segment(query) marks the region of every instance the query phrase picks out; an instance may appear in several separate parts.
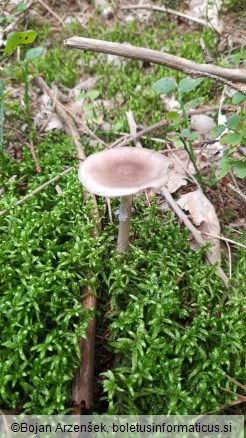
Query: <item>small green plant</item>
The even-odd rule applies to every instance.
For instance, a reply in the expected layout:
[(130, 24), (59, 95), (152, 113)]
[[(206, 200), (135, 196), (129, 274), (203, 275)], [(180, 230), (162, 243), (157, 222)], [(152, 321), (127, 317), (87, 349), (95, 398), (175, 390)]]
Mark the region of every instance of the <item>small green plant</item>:
[[(188, 125), (188, 120), (186, 114), (186, 110), (188, 106), (187, 101), (186, 104), (183, 96), (193, 91), (202, 83), (203, 79), (201, 78), (196, 79), (192, 79), (188, 77), (181, 80), (179, 83), (174, 79), (170, 77), (164, 77), (159, 80), (153, 84), (153, 89), (159, 94), (164, 94), (176, 91), (178, 97), (178, 101), (180, 105), (181, 115), (177, 112), (173, 112), (167, 113), (167, 119), (172, 122), (172, 123), (179, 132), (178, 136), (188, 154), (190, 159), (193, 164), (199, 179), (199, 170), (196, 161), (196, 159), (192, 144), (192, 140), (199, 138), (198, 134), (189, 130)], [(201, 100), (197, 99), (190, 102), (190, 107), (198, 105)], [(180, 130), (180, 124), (184, 128)]]
[(23, 80), (25, 85), (24, 100), (26, 106), (27, 120), (29, 132), (31, 131), (31, 119), (30, 108), (29, 87), (29, 71), (28, 64), (41, 55), (43, 51), (43, 49), (39, 47), (31, 49), (26, 53), (24, 61), (20, 62), (21, 68), (23, 72)]
[[(3, 54), (0, 59), (0, 63), (1, 62), (14, 51), (17, 47), (21, 45), (25, 45), (33, 43), (37, 36), (37, 33), (33, 31), (27, 31), (25, 32), (13, 32), (8, 35), (5, 49)], [(3, 142), (4, 114), (4, 99), (6, 95), (4, 92), (4, 83), (2, 79), (0, 82), (0, 154), (4, 153), (3, 152)], [(28, 73), (27, 64), (25, 61), (23, 64), (23, 69), (25, 81), (25, 94), (24, 98), (26, 106), (27, 112), (27, 118), (29, 130), (31, 126), (30, 109), (28, 91)], [(8, 74), (12, 72), (10, 68), (5, 69), (9, 73)]]
[[(178, 133), (170, 138), (173, 141), (177, 140), (181, 141), (189, 156), (193, 164), (200, 180), (199, 170), (197, 165), (194, 151), (192, 145), (192, 141), (199, 139), (198, 133), (190, 130), (188, 127), (188, 120), (186, 114), (186, 110), (195, 107), (201, 103), (202, 98), (197, 98), (185, 103), (183, 95), (192, 91), (202, 82), (202, 79), (194, 79), (186, 78), (177, 83), (176, 80), (170, 77), (166, 77), (159, 80), (153, 84), (153, 88), (158, 94), (162, 94), (177, 91), (179, 104), (180, 104), (181, 114), (175, 111), (166, 113), (166, 118)], [(229, 146), (224, 153), (217, 170), (216, 174), (219, 179), (226, 175), (230, 169), (238, 177), (243, 179), (246, 175), (246, 160), (232, 158), (231, 154), (236, 151), (238, 144), (246, 144), (246, 126), (244, 118), (237, 114), (230, 116), (225, 124), (218, 125), (211, 131), (211, 138), (216, 140), (220, 135), (220, 144)], [(240, 104), (246, 97), (238, 92), (233, 97), (233, 104)], [(167, 138), (169, 137), (167, 132)]]
[(221, 145), (226, 145), (228, 148), (224, 151), (223, 156), (220, 161), (218, 167), (216, 174), (218, 179), (220, 179), (226, 175), (230, 170), (234, 173), (234, 175), (241, 179), (246, 178), (246, 160), (243, 158), (234, 158), (231, 156), (237, 149), (238, 145), (242, 144), (246, 145), (246, 127), (245, 118), (239, 114), (235, 114), (230, 116), (225, 124), (218, 125), (212, 130), (211, 134), (212, 138), (216, 138), (221, 135), (220, 140), (219, 139)]
[(88, 121), (99, 123), (101, 122), (100, 118), (97, 116), (94, 103), (93, 103), (95, 99), (97, 99), (100, 94), (99, 90), (94, 89), (87, 92), (80, 92), (76, 98), (77, 101), (84, 100), (85, 100), (85, 103), (83, 103), (83, 109), (84, 113), (83, 117)]

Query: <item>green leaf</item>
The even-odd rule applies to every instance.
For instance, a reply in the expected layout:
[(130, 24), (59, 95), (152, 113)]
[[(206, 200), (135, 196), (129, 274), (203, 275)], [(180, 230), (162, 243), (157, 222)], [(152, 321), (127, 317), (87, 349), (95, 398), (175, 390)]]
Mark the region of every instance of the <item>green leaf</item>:
[(27, 8), (27, 3), (26, 5), (24, 1), (23, 1), (21, 2), (17, 5), (17, 6), (15, 10), (17, 13), (21, 13), (25, 11)]
[(89, 110), (93, 109), (93, 104), (91, 103), (86, 103), (83, 105), (83, 109), (85, 110)]
[(233, 167), (233, 172), (235, 175), (237, 177), (241, 179), (245, 178), (246, 176), (246, 160), (238, 161), (234, 164), (233, 163), (232, 169)]
[(241, 135), (232, 132), (224, 135), (220, 138), (220, 144), (226, 144), (234, 146), (239, 144), (240, 143), (242, 139)]
[(122, 121), (118, 121), (113, 127), (114, 131), (120, 131), (123, 127), (123, 122)]
[(215, 126), (212, 130), (209, 135), (210, 138), (215, 139), (217, 138), (225, 131), (226, 127), (225, 125), (219, 125)]
[(232, 99), (232, 103), (235, 105), (236, 105), (242, 102), (246, 99), (245, 95), (241, 94), (243, 93), (237, 92), (236, 92), (233, 97)]
[(168, 93), (176, 88), (177, 84), (175, 80), (173, 78), (169, 77), (164, 77), (166, 78), (162, 78), (154, 83), (152, 86), (153, 89), (159, 94)]
[(168, 112), (166, 115), (167, 120), (171, 122), (172, 125), (180, 124), (182, 120), (182, 119), (181, 115), (178, 112), (174, 111), (170, 111), (172, 112)]
[(7, 39), (7, 43), (4, 52), (4, 56), (12, 52), (13, 51), (20, 45), (33, 43), (37, 36), (37, 32), (33, 31), (28, 31), (24, 32), (12, 32), (8, 35)]
[(88, 92), (87, 95), (89, 99), (93, 100), (97, 98), (100, 94), (101, 93), (97, 90), (92, 90)]
[(221, 66), (229, 68), (234, 68), (238, 66), (240, 62), (241, 58), (241, 53), (237, 53), (233, 55), (229, 55), (226, 59), (225, 57), (220, 63)]
[(167, 120), (173, 121), (181, 118), (181, 117), (179, 113), (175, 111), (170, 111), (172, 112), (168, 112), (166, 115)]
[(81, 92), (76, 96), (76, 100), (78, 101), (84, 99), (86, 97), (86, 93), (85, 92)]
[(199, 84), (203, 81), (203, 78), (193, 79), (192, 79), (188, 77), (183, 79), (182, 79), (179, 83), (178, 87), (181, 93), (187, 93), (196, 89)]
[(240, 116), (239, 114), (235, 114), (228, 118), (228, 119), (226, 124), (228, 128), (234, 130), (238, 124), (240, 120)]
[(29, 50), (26, 54), (25, 60), (30, 61), (38, 57), (42, 54), (43, 50), (43, 48), (39, 47), (35, 48), (33, 48)]
[(216, 173), (217, 178), (220, 179), (224, 177), (228, 172), (231, 169), (232, 165), (232, 160), (229, 156), (228, 158), (227, 152), (226, 154), (225, 152), (218, 166)]
[(190, 101), (185, 104), (185, 108), (186, 110), (188, 109), (195, 108), (203, 102), (204, 102), (205, 99), (203, 97), (199, 97)]
[(194, 140), (199, 139), (199, 136), (197, 132), (192, 132), (188, 129), (183, 129), (181, 132), (181, 136), (185, 137), (190, 140)]

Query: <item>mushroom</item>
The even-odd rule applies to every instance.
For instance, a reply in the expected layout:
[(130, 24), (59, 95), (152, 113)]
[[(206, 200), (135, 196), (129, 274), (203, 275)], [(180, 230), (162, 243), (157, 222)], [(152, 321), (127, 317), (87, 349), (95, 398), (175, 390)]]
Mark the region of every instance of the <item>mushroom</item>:
[(119, 254), (127, 249), (129, 241), (129, 233), (131, 214), (132, 195), (137, 193), (147, 188), (157, 189), (165, 185), (168, 181), (168, 170), (172, 164), (171, 160), (160, 153), (146, 148), (139, 148), (124, 147), (116, 149), (111, 149), (93, 154), (86, 159), (80, 166), (78, 175), (80, 181), (88, 191), (94, 194), (111, 198), (117, 197), (121, 197), (121, 204), (119, 209), (116, 213), (119, 217), (119, 229), (117, 246), (116, 250)]

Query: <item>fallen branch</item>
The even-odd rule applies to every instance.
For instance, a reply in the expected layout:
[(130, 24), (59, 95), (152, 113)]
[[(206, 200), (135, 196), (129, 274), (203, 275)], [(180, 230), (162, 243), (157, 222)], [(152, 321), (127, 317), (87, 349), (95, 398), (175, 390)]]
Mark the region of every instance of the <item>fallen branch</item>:
[(164, 7), (147, 5), (129, 5), (120, 8), (121, 10), (138, 9), (143, 9), (152, 10), (174, 15), (185, 19), (193, 21), (204, 26), (208, 26), (207, 25), (211, 27), (210, 23), (207, 23), (205, 20), (194, 17), (184, 13), (180, 12), (179, 11)]
[(63, 176), (70, 172), (74, 169), (73, 167), (69, 167), (59, 175), (58, 175), (51, 179), (47, 181), (43, 184), (38, 187), (30, 193), (18, 201), (13, 205), (12, 204), (9, 208), (2, 211), (0, 211), (0, 216), (2, 216), (4, 215), (11, 209), (22, 204), (28, 200), (33, 196), (41, 191), (50, 185), (55, 182)]
[(192, 74), (197, 73), (201, 76), (214, 75), (220, 78), (234, 82), (238, 82), (246, 84), (246, 72), (242, 69), (230, 69), (221, 67), (211, 64), (201, 64), (173, 55), (154, 50), (133, 46), (129, 44), (123, 44), (94, 39), (78, 37), (75, 36), (64, 41), (65, 47), (72, 48), (76, 48), (82, 50), (87, 50), (96, 52), (105, 53), (151, 62), (155, 64), (163, 65), (167, 67), (186, 73), (191, 70)]

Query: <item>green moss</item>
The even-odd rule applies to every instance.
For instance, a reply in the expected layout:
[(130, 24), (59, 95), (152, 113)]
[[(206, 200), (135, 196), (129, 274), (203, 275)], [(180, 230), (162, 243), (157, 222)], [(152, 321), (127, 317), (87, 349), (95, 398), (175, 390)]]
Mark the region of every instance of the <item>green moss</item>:
[(127, 254), (120, 258), (111, 256), (107, 281), (111, 297), (109, 319), (111, 351), (115, 357), (114, 366), (104, 374), (107, 378), (103, 382), (110, 414), (200, 414), (210, 411), (216, 412), (222, 403), (229, 403), (233, 397), (221, 391), (221, 387), (232, 388), (225, 375), (230, 375), (243, 382), (246, 378), (244, 364), (245, 318), (242, 314), (243, 294), (246, 284), (246, 278), (237, 273), (233, 282), (240, 278), (240, 287), (231, 286), (228, 294), (230, 298), (223, 307), (220, 303), (225, 289), (215, 272), (215, 268), (207, 266), (204, 262), (204, 249), (195, 253), (191, 251), (187, 239), (187, 232), (181, 230), (174, 221), (165, 225), (167, 218), (162, 218), (155, 207), (144, 209), (138, 204), (138, 213), (132, 224), (132, 245)]

